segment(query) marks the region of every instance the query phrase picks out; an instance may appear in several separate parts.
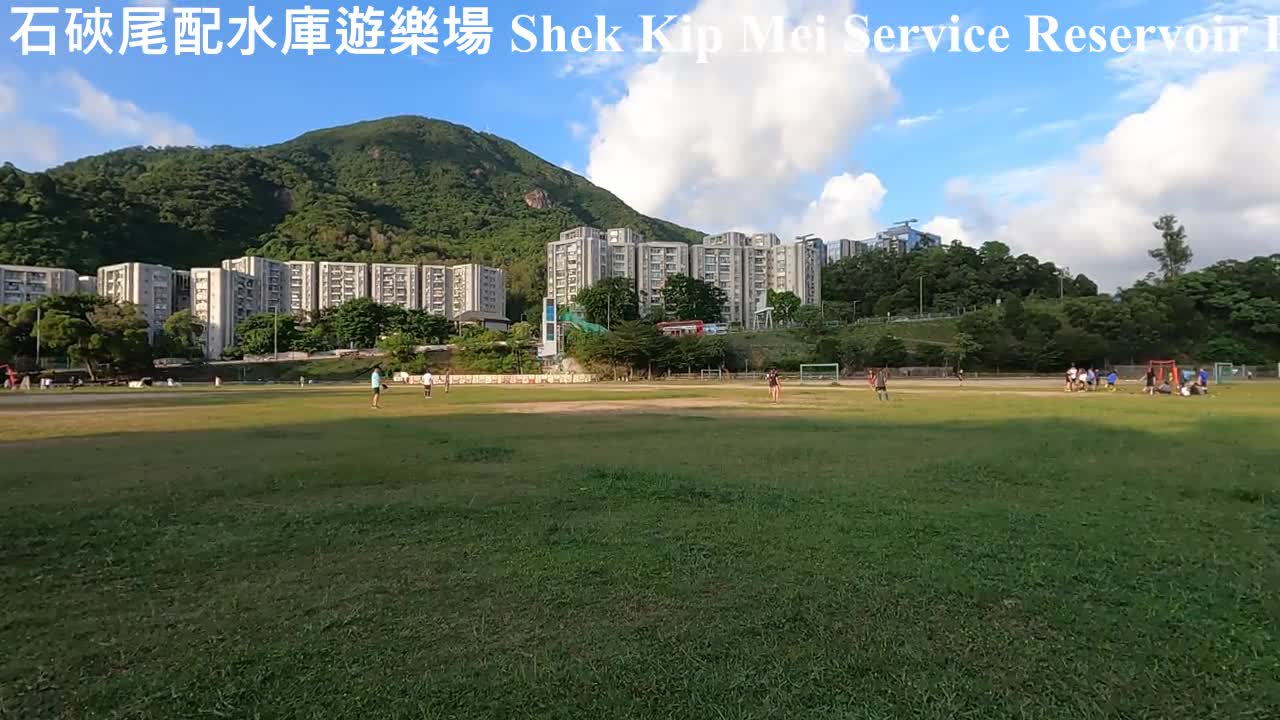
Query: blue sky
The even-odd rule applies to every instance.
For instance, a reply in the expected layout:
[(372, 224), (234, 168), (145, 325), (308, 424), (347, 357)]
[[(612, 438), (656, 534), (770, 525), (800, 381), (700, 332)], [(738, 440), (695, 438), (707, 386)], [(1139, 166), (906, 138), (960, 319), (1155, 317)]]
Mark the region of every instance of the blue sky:
[[(0, 134), (0, 158), (30, 169), (115, 147), (194, 137), (199, 144), (260, 145), (283, 141), (311, 129), (400, 114), (417, 114), (449, 120), (508, 137), (543, 157), (599, 179), (626, 175), (592, 153), (603, 111), (638, 90), (632, 73), (657, 57), (627, 53), (600, 64), (579, 56), (510, 53), (510, 18), (519, 13), (549, 14), (569, 26), (603, 12), (628, 35), (639, 31), (638, 15), (690, 11), (700, 3), (667, 0), (574, 2), (529, 0), (487, 3), (495, 35), (488, 56), (465, 56), (445, 48), (438, 57), (289, 55), (262, 47), (250, 58), (231, 51), (214, 57), (118, 55), (23, 57), (9, 39), (22, 21), (18, 15), (0, 15)], [(889, 87), (875, 93), (875, 107), (862, 113), (853, 97), (833, 113), (849, 116), (829, 134), (820, 160), (808, 153), (779, 176), (749, 188), (780, 199), (766, 213), (732, 218), (732, 207), (694, 208), (615, 183), (614, 191), (640, 209), (716, 231), (731, 223), (782, 232), (802, 224), (830, 179), (842, 175), (877, 179), (885, 192), (864, 202), (863, 214), (847, 208), (826, 217), (848, 217), (850, 226), (909, 218), (952, 220), (955, 235), (997, 234), (977, 218), (963, 216), (967, 203), (956, 187), (970, 188), (970, 200), (984, 205), (975, 215), (998, 215), (1039, 199), (1052, 189), (1030, 181), (1040, 170), (1071, 162), (1107, 136), (1125, 117), (1149, 111), (1156, 97), (1133, 90), (1134, 78), (1116, 71), (1112, 54), (1030, 54), (1023, 52), (1027, 11), (1055, 15), (1064, 24), (1169, 24), (1207, 11), (1205, 2), (1108, 0), (1097, 3), (1024, 3), (966, 0), (964, 5), (866, 0), (855, 7), (876, 25), (942, 24), (954, 13), (966, 24), (1009, 25), (1015, 48), (1004, 54), (917, 54), (883, 59)], [(795, 107), (784, 82), (775, 96), (760, 96), (800, 118), (829, 113), (820, 94)], [(285, 8), (304, 3), (257, 3), (258, 14), (275, 17), (268, 34), (282, 40)], [(247, 3), (223, 2), (223, 41), (231, 38), (225, 18), (241, 15)], [(750, 152), (769, 152), (758, 141), (787, 131), (785, 118), (752, 141)], [(701, 67), (673, 71), (670, 82), (698, 81)], [(852, 86), (867, 82), (860, 68), (836, 68)], [(711, 120), (693, 136), (714, 142), (719, 133)], [(858, 235), (865, 227), (841, 229), (829, 223), (823, 234)], [(671, 171), (680, 183), (701, 175), (687, 167)], [(676, 137), (671, 147), (652, 147), (655, 156), (682, 152)], [(760, 0), (773, 6), (804, 6), (804, 0)], [(1193, 80), (1193, 69), (1168, 77), (1169, 82)], [(351, 3), (313, 0), (311, 6), (337, 8)], [(102, 2), (103, 10), (118, 11), (126, 3)], [(389, 14), (398, 3), (372, 2)], [(690, 113), (716, 113), (713, 108), (688, 108)], [(756, 81), (744, 75), (743, 92)], [(732, 197), (735, 178), (724, 178)], [(61, 8), (94, 5), (62, 2)]]

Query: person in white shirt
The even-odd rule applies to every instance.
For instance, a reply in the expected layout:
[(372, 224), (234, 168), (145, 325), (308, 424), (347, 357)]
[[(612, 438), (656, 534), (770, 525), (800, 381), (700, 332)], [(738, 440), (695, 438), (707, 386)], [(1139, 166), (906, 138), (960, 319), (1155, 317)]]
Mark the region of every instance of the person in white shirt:
[(433, 379), (432, 373), (427, 369), (422, 376), (421, 380), (424, 390), (424, 398), (431, 398)]
[(1072, 392), (1076, 391), (1077, 385), (1078, 370), (1074, 364), (1069, 369), (1066, 374), (1067, 380), (1067, 391)]

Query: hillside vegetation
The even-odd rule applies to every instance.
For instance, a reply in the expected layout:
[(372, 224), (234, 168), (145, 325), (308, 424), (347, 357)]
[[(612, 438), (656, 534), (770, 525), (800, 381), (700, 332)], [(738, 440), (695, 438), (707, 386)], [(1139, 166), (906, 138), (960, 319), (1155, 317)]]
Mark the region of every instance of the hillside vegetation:
[(544, 244), (565, 229), (584, 224), (602, 227), (626, 226), (659, 240), (692, 241), (700, 233), (637, 213), (612, 194), (502, 138), (446, 122), (416, 117), (398, 117), (308, 133), (282, 144), (252, 149), (225, 147), (122, 150), (83, 159), (45, 172), (27, 173), (7, 164), (0, 168), (0, 262), (63, 266), (89, 273), (100, 265), (124, 261), (158, 262), (178, 267), (215, 265), (224, 258), (255, 252), (286, 259), (424, 262), (444, 259), (490, 263), (507, 269), (514, 316), (519, 317), (525, 300), (541, 297)]

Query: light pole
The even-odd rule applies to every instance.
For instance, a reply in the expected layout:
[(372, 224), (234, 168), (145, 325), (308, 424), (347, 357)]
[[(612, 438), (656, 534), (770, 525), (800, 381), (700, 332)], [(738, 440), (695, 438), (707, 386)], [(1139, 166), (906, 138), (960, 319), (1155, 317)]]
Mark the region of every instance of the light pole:
[(278, 318), (279, 320), (278, 304), (276, 304), (273, 309), (274, 310), (273, 333), (273, 360), (278, 361)]
[(923, 315), (923, 276), (920, 276), (919, 281), (920, 282), (919, 289), (919, 316), (922, 317)]
[(40, 371), (41, 349), (41, 345), (40, 326), (42, 314), (41, 310), (41, 306), (37, 303), (37, 316), (35, 328), (35, 350), (36, 370)]

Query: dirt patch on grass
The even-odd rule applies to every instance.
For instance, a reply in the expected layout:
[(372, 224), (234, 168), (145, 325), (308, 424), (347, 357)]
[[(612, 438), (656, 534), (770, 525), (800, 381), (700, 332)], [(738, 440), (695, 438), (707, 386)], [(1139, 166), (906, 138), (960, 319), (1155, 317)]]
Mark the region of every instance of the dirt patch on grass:
[(487, 408), (507, 413), (538, 414), (561, 413), (574, 413), (645, 412), (679, 410), (703, 410), (747, 407), (750, 403), (738, 400), (711, 398), (660, 398), (658, 399), (641, 399), (622, 401), (558, 401), (518, 403), (507, 403), (486, 406)]

